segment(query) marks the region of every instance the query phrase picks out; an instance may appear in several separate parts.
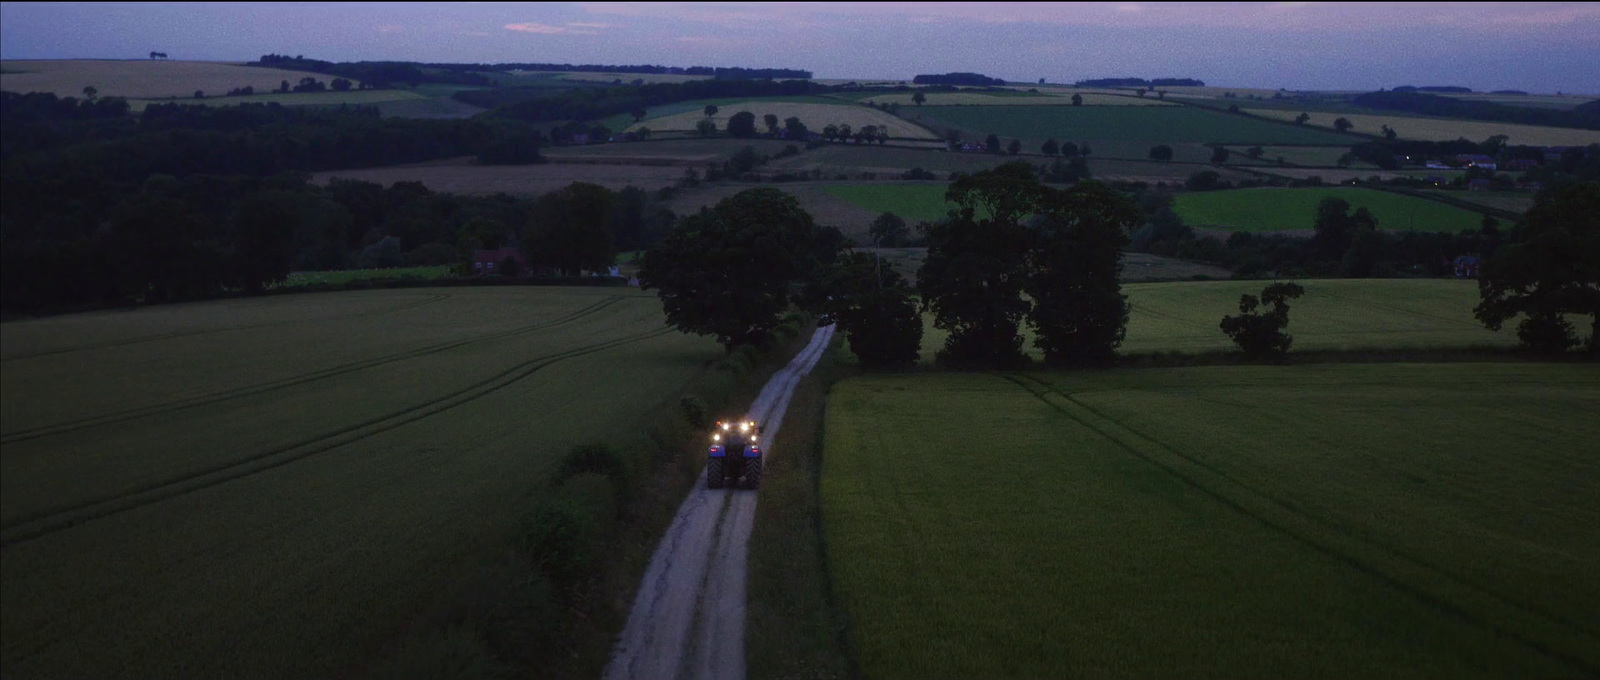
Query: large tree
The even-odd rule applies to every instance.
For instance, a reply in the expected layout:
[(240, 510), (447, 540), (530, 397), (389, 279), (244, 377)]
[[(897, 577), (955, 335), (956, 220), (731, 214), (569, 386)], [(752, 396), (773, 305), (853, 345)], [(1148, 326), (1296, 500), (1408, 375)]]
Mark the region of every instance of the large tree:
[(1035, 329), (1035, 342), (1049, 363), (1078, 365), (1104, 363), (1112, 359), (1124, 336), (1129, 307), (1120, 291), (1121, 252), (1128, 242), (1128, 234), (1141, 224), (1141, 211), (1131, 200), (1098, 182), (1083, 181), (1064, 191), (1042, 187), (1037, 218), (1033, 220), (1034, 236), (1026, 292), (1033, 301), (1029, 324)]
[(727, 124), (727, 131), (730, 136), (742, 138), (754, 138), (758, 133), (755, 123), (755, 115), (747, 111), (741, 111), (730, 118)]
[(1498, 330), (1504, 323), (1521, 315), (1517, 335), (1527, 347), (1549, 354), (1561, 353), (1579, 342), (1567, 315), (1591, 316), (1589, 352), (1600, 357), (1600, 182), (1591, 181), (1575, 184), (1543, 196), (1493, 256), (1483, 263), (1479, 280), (1481, 300), (1474, 315), (1491, 330)]
[(820, 227), (792, 196), (774, 188), (756, 188), (728, 197), (712, 208), (682, 218), (665, 239), (648, 249), (641, 260), (640, 279), (642, 288), (658, 290), (669, 324), (683, 332), (713, 336), (730, 351), (737, 345), (763, 342), (792, 303), (806, 303), (801, 284), (811, 281), (836, 257), (843, 240), (837, 229)]
[(611, 265), (616, 257), (610, 226), (616, 196), (607, 188), (589, 183), (575, 182), (562, 189), (542, 196), (534, 203), (522, 244), (530, 264), (551, 269), (562, 275), (577, 276), (584, 270), (597, 271)]
[(826, 297), (823, 320), (835, 322), (863, 366), (892, 368), (914, 364), (919, 358), (923, 330), (922, 317), (908, 284), (887, 262), (867, 253), (851, 252), (841, 257), (824, 275), (822, 287)]
[(963, 365), (1008, 366), (1026, 362), (1018, 329), (1031, 305), (1021, 296), (1027, 280), (1030, 236), (1021, 221), (1035, 212), (1041, 186), (1030, 164), (1008, 163), (993, 169), (958, 178), (949, 188), (945, 198), (958, 206), (945, 221), (921, 224), (929, 251), (917, 277), (923, 305), (934, 313), (934, 326), (950, 333), (943, 348), (936, 355), (941, 362)]

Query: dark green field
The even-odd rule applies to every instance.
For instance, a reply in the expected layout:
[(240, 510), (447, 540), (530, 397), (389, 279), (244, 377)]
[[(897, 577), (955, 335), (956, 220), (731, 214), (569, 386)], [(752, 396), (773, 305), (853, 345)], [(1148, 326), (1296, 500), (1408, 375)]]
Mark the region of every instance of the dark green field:
[(940, 128), (962, 129), (968, 139), (982, 140), (990, 132), (1007, 140), (1020, 138), (1025, 149), (1035, 152), (1046, 138), (1091, 144), (1092, 156), (1145, 159), (1151, 146), (1159, 144), (1188, 145), (1189, 154), (1204, 153), (1204, 157), (1188, 157), (1180, 150), (1176, 160), (1206, 161), (1210, 152), (1198, 150), (1197, 145), (1218, 143), (1243, 144), (1350, 145), (1360, 139), (1320, 130), (1258, 120), (1200, 108), (1172, 106), (1130, 107), (1012, 106), (996, 107), (952, 106), (948, 107), (925, 106), (900, 115)]
[(1592, 677), (1600, 672), (1600, 581), (1592, 574), (1600, 553), (1600, 419), (1600, 365), (1391, 364), (1157, 369), (1025, 374), (933, 374), (852, 378), (833, 387), (828, 403), (821, 491), (828, 564), (862, 678), (1064, 677)]
[(1365, 206), (1377, 220), (1378, 228), (1391, 231), (1455, 232), (1479, 229), (1482, 218), (1481, 214), (1446, 204), (1410, 196), (1354, 187), (1329, 187), (1325, 188), (1270, 188), (1188, 193), (1178, 196), (1175, 209), (1187, 225), (1229, 231), (1266, 232), (1279, 231), (1310, 230), (1314, 227), (1318, 202), (1328, 197), (1337, 197), (1348, 202), (1353, 210)]

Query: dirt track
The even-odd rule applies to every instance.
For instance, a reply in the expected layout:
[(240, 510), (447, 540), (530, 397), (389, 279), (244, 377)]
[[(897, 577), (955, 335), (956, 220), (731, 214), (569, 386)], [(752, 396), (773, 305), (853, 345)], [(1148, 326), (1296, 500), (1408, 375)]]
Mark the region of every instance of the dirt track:
[[(604, 676), (608, 680), (669, 680), (677, 678), (742, 680), (745, 676), (744, 631), (748, 545), (758, 496), (754, 490), (708, 490), (702, 481), (688, 495), (654, 554), (640, 585), (626, 627), (615, 647)], [(820, 327), (805, 348), (769, 381), (747, 412), (747, 417), (762, 424), (762, 436), (768, 443), (774, 441), (797, 383), (811, 370), (832, 339), (834, 326)], [(769, 447), (764, 455), (775, 455)]]

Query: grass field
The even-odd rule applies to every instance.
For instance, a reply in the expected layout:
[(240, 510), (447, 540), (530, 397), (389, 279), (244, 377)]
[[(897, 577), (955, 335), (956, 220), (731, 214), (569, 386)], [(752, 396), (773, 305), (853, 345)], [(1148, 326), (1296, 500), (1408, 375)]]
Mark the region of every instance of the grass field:
[[(1494, 135), (1507, 135), (1509, 145), (1560, 146), (1582, 146), (1600, 142), (1600, 131), (1547, 127), (1494, 122), (1346, 113), (1311, 112), (1307, 125), (1318, 128), (1332, 128), (1335, 120), (1341, 117), (1348, 119), (1354, 125), (1351, 131), (1371, 135), (1380, 134), (1382, 125), (1389, 125), (1400, 138), (1430, 141), (1448, 141), (1464, 138), (1474, 141), (1482, 141)], [(1301, 111), (1284, 109), (1245, 109), (1245, 112), (1265, 118), (1291, 121), (1300, 115)]]
[[(1270, 123), (1194, 107), (1160, 106), (1134, 107), (1059, 107), (923, 107), (901, 110), (902, 115), (928, 123), (937, 129), (954, 128), (964, 131), (969, 139), (983, 139), (988, 133), (1021, 140), (1025, 149), (1037, 149), (1046, 138), (1092, 144), (1093, 157), (1145, 159), (1153, 145), (1199, 145), (1211, 143), (1253, 144), (1298, 144), (1349, 145), (1358, 139), (1321, 130)], [(1196, 160), (1187, 155), (1176, 160)], [(1209, 159), (1209, 151), (1198, 160)]]
[(627, 442), (653, 407), (722, 354), (712, 341), (669, 331), (655, 295), (621, 289), (505, 288), (373, 291), (278, 296), (57, 317), (0, 325), (0, 435), (5, 446), (0, 457), (0, 615), (7, 640), (0, 657), (8, 677), (346, 677), (398, 635), (461, 574), (504, 558), (556, 460), (577, 442)]
[(1329, 187), (1325, 188), (1268, 188), (1186, 193), (1178, 196), (1175, 209), (1188, 225), (1230, 231), (1269, 232), (1313, 229), (1318, 202), (1333, 196), (1347, 201), (1353, 209), (1366, 207), (1377, 220), (1378, 229), (1396, 231), (1455, 232), (1478, 228), (1482, 218), (1478, 213), (1420, 198), (1356, 187)]
[(935, 221), (945, 218), (954, 205), (945, 202), (945, 194), (949, 187), (946, 182), (907, 184), (844, 184), (824, 186), (823, 190), (832, 195), (850, 202), (875, 214), (891, 212), (913, 224), (922, 221)]
[[(1034, 95), (1025, 93), (1021, 96), (1000, 96), (978, 92), (937, 92), (924, 94), (924, 106), (1071, 106), (1071, 93), (1057, 93)], [(1082, 106), (1168, 106), (1174, 104), (1152, 97), (1141, 98), (1134, 95), (1117, 95), (1093, 93), (1082, 93)], [(877, 105), (892, 103), (915, 107), (914, 93), (891, 93), (874, 95), (860, 100), (865, 103)]]
[(331, 80), (331, 76), (269, 68), (247, 67), (234, 63), (161, 60), (28, 60), (3, 62), (5, 73), (0, 76), (0, 90), (16, 92), (50, 92), (60, 96), (83, 97), (83, 87), (94, 86), (100, 97), (123, 97), (133, 99), (192, 99), (194, 91), (200, 90), (213, 95), (221, 95), (232, 89), (249, 86), (258, 91), (275, 90), (284, 79), (297, 84), (301, 78), (312, 76), (324, 82)]
[(436, 279), (450, 276), (450, 267), (445, 265), (396, 268), (298, 272), (290, 272), (284, 287), (294, 287), (321, 284), (343, 284), (358, 280), (375, 279), (392, 279), (405, 278)]
[(862, 678), (1077, 677), (1588, 677), (1600, 670), (1600, 583), (1591, 574), (1600, 553), (1600, 470), (1592, 456), (1600, 436), (1600, 366), (1498, 363), (1215, 367), (1020, 374), (934, 374), (853, 378), (835, 386), (828, 399), (821, 490), (826, 558)]
[[(648, 112), (649, 117), (638, 123), (628, 126), (629, 131), (645, 126), (654, 131), (693, 131), (699, 121), (707, 119), (702, 109), (708, 104), (716, 104), (720, 109), (712, 118), (719, 131), (725, 130), (730, 117), (742, 111), (748, 111), (756, 116), (756, 128), (765, 131), (764, 116), (769, 113), (778, 116), (780, 121), (796, 116), (811, 130), (820, 131), (828, 124), (850, 125), (856, 131), (867, 125), (887, 127), (892, 137), (918, 139), (934, 138), (927, 130), (884, 112), (868, 107), (819, 98), (791, 101), (779, 97), (758, 100), (721, 101), (713, 100), (652, 108)], [(698, 104), (692, 108), (679, 111), (676, 107)]]
[[(1291, 351), (1322, 350), (1459, 349), (1512, 346), (1517, 343), (1514, 327), (1491, 333), (1473, 318), (1472, 310), (1479, 300), (1476, 282), (1469, 280), (1416, 279), (1338, 279), (1300, 281), (1307, 293), (1292, 303), (1287, 331), (1294, 339)], [(1130, 317), (1121, 354), (1141, 354), (1171, 352), (1232, 352), (1238, 349), (1217, 327), (1224, 315), (1237, 315), (1240, 294), (1258, 294), (1269, 282), (1233, 280), (1126, 284), (1122, 289), (1130, 304)], [(932, 325), (931, 316), (926, 317), (921, 360), (930, 364), (948, 334)], [(1025, 347), (1035, 359), (1041, 356), (1025, 331)]]

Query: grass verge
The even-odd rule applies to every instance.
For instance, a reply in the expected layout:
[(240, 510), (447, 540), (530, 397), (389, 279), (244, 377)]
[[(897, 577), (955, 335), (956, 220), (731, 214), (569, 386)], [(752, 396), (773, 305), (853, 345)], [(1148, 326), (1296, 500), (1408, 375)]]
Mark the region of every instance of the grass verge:
[(832, 384), (853, 372), (839, 354), (847, 351), (837, 345), (798, 387), (785, 416), (785, 424), (773, 446), (780, 454), (768, 460), (752, 534), (747, 587), (746, 654), (748, 677), (757, 680), (847, 678), (857, 675), (845, 641), (845, 624), (832, 598), (832, 586), (826, 566), (826, 545), (821, 525), (820, 488), (825, 397)]

